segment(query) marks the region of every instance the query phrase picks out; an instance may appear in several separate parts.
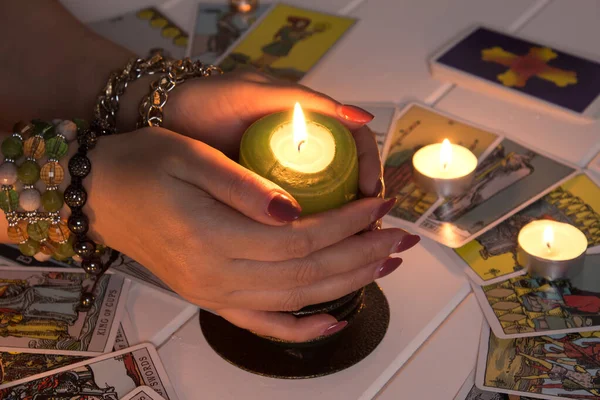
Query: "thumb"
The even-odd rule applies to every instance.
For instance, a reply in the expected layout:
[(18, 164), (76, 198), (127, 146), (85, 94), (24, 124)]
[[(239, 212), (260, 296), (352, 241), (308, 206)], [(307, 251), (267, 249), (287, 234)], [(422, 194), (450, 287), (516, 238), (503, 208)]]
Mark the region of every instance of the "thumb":
[(331, 335), (342, 330), (347, 324), (346, 320), (338, 322), (333, 316), (326, 314), (319, 314), (311, 316), (299, 318), (287, 313), (261, 311), (241, 309), (223, 309), (218, 311), (218, 314), (230, 322), (237, 326), (251, 331), (259, 335), (274, 337), (282, 340), (294, 342), (305, 342), (323, 336)]
[(216, 199), (254, 220), (261, 223), (272, 225), (281, 225), (299, 219), (301, 212), (301, 207), (295, 199), (279, 186), (234, 162), (219, 151), (201, 142), (183, 136), (177, 135), (182, 145), (179, 150), (183, 157), (177, 157), (177, 162), (170, 164), (171, 172), (178, 178), (198, 187)]

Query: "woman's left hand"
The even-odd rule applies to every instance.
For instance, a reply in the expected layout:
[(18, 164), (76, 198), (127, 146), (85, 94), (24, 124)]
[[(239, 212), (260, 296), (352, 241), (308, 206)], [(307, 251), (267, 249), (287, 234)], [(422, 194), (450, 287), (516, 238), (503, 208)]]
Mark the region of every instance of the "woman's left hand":
[(241, 138), (245, 131), (253, 122), (270, 113), (293, 109), (294, 103), (299, 102), (304, 109), (316, 111), (336, 118), (349, 128), (353, 135), (358, 149), (360, 177), (359, 184), (361, 194), (367, 197), (380, 195), (383, 188), (381, 179), (382, 171), (378, 148), (373, 133), (365, 124), (373, 120), (373, 115), (356, 106), (344, 105), (323, 94), (301, 85), (287, 82), (254, 71), (243, 71), (188, 81), (175, 88), (170, 96), (164, 111), (165, 128), (201, 141), (221, 151), (232, 159), (237, 160)]

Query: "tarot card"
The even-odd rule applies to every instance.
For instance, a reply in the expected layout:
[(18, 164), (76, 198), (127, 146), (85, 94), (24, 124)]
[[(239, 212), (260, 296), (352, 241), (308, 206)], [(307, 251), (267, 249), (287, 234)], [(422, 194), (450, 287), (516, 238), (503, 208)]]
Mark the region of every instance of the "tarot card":
[(382, 158), (384, 162), (384, 178), (386, 186), (386, 196), (393, 196), (397, 197), (397, 203), (388, 215), (400, 222), (411, 225), (417, 222), (437, 201), (437, 195), (420, 191), (413, 181), (413, 171), (412, 158), (415, 152), (423, 146), (439, 142), (446, 138), (453, 142), (467, 147), (480, 159), (499, 137), (493, 133), (458, 120), (448, 115), (418, 104), (410, 104), (401, 111), (398, 117), (394, 122), (386, 141)]
[(83, 269), (55, 269), (32, 267), (0, 267), (0, 351), (31, 352), (51, 354), (94, 356), (112, 350), (119, 323), (123, 311), (130, 282), (123, 277), (113, 274), (108, 274), (102, 277), (96, 286), (94, 303), (89, 312), (78, 312), (77, 308), (83, 287), (88, 289), (94, 281), (87, 279)]
[(146, 57), (152, 49), (161, 49), (168, 55), (176, 59), (184, 58), (188, 43), (188, 35), (184, 29), (173, 22), (155, 8), (148, 8), (132, 12), (113, 18), (93, 22), (88, 25), (92, 30), (108, 39), (117, 43), (130, 50), (141, 57)]
[(587, 255), (583, 271), (574, 278), (567, 280), (550, 282), (543, 279), (532, 278), (527, 274), (498, 283), (484, 286), (472, 285), (475, 294), (487, 320), (495, 335), (502, 339), (589, 331), (600, 330), (600, 255)]
[(576, 174), (576, 168), (556, 160), (549, 156), (526, 147), (512, 140), (504, 138), (500, 143), (496, 144), (492, 151), (479, 162), (472, 185), (464, 194), (444, 201), (433, 210), (419, 225), (421, 233), (451, 248), (461, 247), (471, 241), (543, 196)]
[(237, 39), (251, 27), (254, 22), (270, 7), (266, 5), (259, 5), (254, 10), (244, 13), (238, 12), (237, 7), (221, 4), (199, 4), (196, 19), (193, 35), (188, 48), (188, 55), (192, 60), (201, 62), (207, 64), (214, 64), (217, 59), (222, 56)]
[(483, 390), (506, 393), (509, 399), (524, 395), (528, 398), (557, 399), (600, 399), (600, 331), (587, 332), (511, 339), (503, 339), (496, 337), (487, 324), (483, 323), (476, 377), (476, 386)]
[(597, 78), (600, 74), (600, 62), (566, 53), (543, 44), (535, 43), (480, 26), (473, 29), (437, 54), (431, 62), (433, 76), (475, 89), (523, 103), (541, 109), (557, 111), (565, 115), (588, 120), (596, 117), (600, 109), (600, 82)]
[(149, 344), (144, 344), (107, 354), (26, 379), (23, 379), (6, 384), (0, 385), (0, 399), (25, 399), (30, 398), (49, 399), (64, 398), (66, 394), (69, 399), (97, 398), (106, 399), (118, 399), (123, 397), (139, 386), (149, 386), (166, 400), (176, 399), (176, 395), (163, 366), (154, 347)]
[(584, 233), (588, 240), (588, 254), (597, 253), (600, 246), (600, 188), (587, 174), (578, 174), (539, 200), (478, 237), (474, 240), (456, 250), (457, 254), (468, 264), (466, 271), (468, 275), (476, 284), (481, 285), (496, 283), (525, 273), (517, 261), (517, 236), (522, 227), (534, 220), (543, 219), (550, 219), (574, 225)]
[(385, 143), (385, 140), (391, 127), (392, 122), (398, 110), (393, 104), (363, 103), (355, 104), (374, 115), (374, 118), (368, 125), (375, 135), (380, 154), (383, 152), (383, 147)]
[(80, 356), (33, 353), (16, 352), (0, 351), (0, 384), (7, 384), (14, 381), (24, 379), (53, 370), (89, 359), (91, 357)]
[(140, 342), (138, 338), (137, 332), (132, 323), (128, 311), (124, 309), (114, 342), (113, 351), (118, 351), (139, 344)]
[(305, 75), (341, 38), (355, 23), (357, 19), (328, 14), (279, 3), (263, 14), (243, 36), (231, 46), (230, 50), (216, 62), (223, 70), (227, 72), (242, 68), (255, 68), (280, 78), (294, 82), (300, 81)]
[(131, 392), (121, 399), (124, 400), (164, 400), (158, 393), (148, 386), (139, 386)]
[(482, 390), (475, 386), (475, 370), (473, 370), (453, 400), (533, 400), (532, 398), (515, 395), (511, 395)]

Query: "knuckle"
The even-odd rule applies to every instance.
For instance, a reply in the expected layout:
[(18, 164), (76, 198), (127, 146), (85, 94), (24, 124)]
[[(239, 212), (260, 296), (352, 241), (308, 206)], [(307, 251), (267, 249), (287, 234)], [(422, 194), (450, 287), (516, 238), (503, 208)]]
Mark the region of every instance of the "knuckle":
[(253, 181), (253, 177), (252, 172), (246, 171), (231, 178), (227, 185), (226, 191), (226, 197), (230, 204), (245, 203), (249, 196), (250, 192), (249, 188)]
[(351, 293), (360, 289), (366, 285), (368, 283), (365, 278), (362, 274), (354, 274), (349, 282), (349, 288), (347, 293)]
[(307, 233), (303, 231), (296, 231), (287, 236), (285, 247), (288, 255), (294, 258), (303, 258), (307, 256), (312, 253), (314, 246), (314, 239)]
[(312, 284), (320, 280), (321, 276), (321, 263), (315, 258), (310, 256), (298, 260), (296, 263), (295, 272), (295, 280), (297, 284), (302, 285), (307, 285)]
[(305, 306), (305, 293), (303, 289), (299, 288), (296, 288), (289, 290), (282, 300), (281, 307), (281, 311), (291, 312), (292, 311), (297, 311)]
[(378, 260), (388, 255), (389, 254), (383, 254), (382, 250), (382, 246), (380, 242), (369, 241), (362, 246), (363, 250), (363, 259), (365, 263), (370, 263)]

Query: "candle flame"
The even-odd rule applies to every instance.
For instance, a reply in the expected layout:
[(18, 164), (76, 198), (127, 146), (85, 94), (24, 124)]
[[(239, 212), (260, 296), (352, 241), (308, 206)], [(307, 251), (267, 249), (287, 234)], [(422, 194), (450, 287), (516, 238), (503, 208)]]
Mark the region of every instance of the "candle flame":
[(302, 109), (299, 103), (296, 103), (294, 108), (293, 119), (293, 129), (294, 143), (300, 153), (302, 145), (306, 144), (307, 138), (307, 127), (305, 117)]
[(554, 235), (553, 230), (551, 226), (547, 226), (544, 231), (543, 234), (543, 239), (545, 244), (548, 249), (549, 253), (552, 249), (552, 247), (554, 239)]
[(444, 139), (442, 143), (440, 154), (440, 161), (442, 168), (443, 171), (446, 171), (448, 167), (452, 160), (452, 147), (449, 140), (448, 139)]

